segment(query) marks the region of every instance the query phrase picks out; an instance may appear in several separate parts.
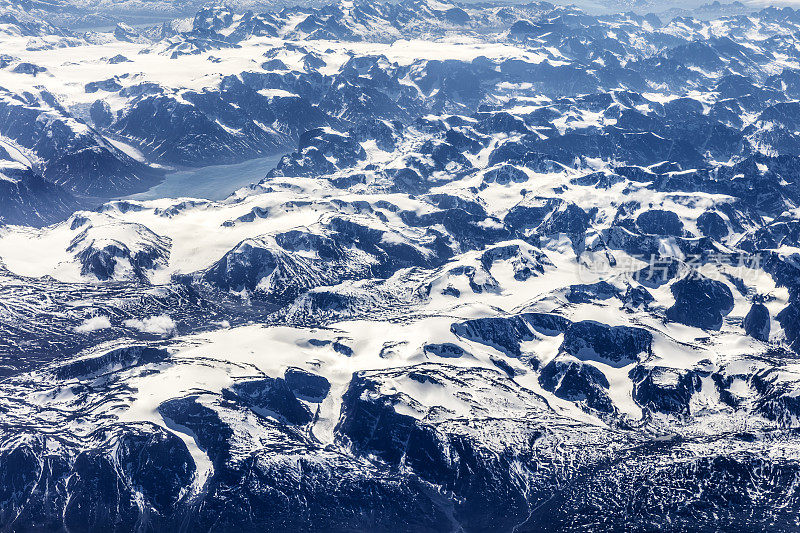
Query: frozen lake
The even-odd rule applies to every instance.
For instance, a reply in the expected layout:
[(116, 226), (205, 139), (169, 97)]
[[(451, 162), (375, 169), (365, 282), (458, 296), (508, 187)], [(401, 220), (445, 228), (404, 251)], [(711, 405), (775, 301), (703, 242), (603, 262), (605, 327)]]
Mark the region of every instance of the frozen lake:
[(282, 154), (247, 161), (242, 163), (210, 166), (194, 169), (178, 171), (167, 174), (164, 181), (144, 192), (131, 195), (125, 198), (139, 200), (149, 200), (161, 198), (192, 197), (213, 200), (220, 200), (225, 198), (237, 189), (259, 181), (266, 175), (268, 171), (274, 168), (282, 156)]

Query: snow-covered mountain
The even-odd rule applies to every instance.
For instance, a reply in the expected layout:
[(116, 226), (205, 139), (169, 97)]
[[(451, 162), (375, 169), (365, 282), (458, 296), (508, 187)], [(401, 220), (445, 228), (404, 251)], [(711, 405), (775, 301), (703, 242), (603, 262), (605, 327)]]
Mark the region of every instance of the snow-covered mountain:
[[(0, 76), (0, 425), (0, 526), (11, 531), (596, 531), (796, 531), (800, 526), (800, 365), (800, 11), (776, 8), (709, 19), (630, 14), (596, 16), (546, 3), (515, 6), (407, 0), (392, 5), (350, 2), (256, 13), (210, 6), (193, 17), (143, 29), (120, 25), (108, 32), (74, 33), (18, 17), (3, 24)], [(285, 154), (263, 179), (220, 200), (187, 197), (138, 200), (122, 197), (149, 188), (174, 169), (239, 162), (277, 152)]]

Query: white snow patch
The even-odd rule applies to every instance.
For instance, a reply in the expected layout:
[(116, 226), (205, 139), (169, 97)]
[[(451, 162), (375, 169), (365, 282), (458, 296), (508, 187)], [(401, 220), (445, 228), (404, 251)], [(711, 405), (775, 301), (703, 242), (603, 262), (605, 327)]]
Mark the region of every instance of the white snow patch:
[(96, 316), (85, 320), (85, 321), (75, 328), (76, 333), (86, 333), (111, 328), (111, 324), (109, 318), (105, 316)]
[(141, 332), (166, 336), (176, 331), (176, 325), (173, 319), (169, 315), (163, 314), (156, 316), (150, 317), (143, 320), (135, 319), (131, 319), (125, 320), (123, 324), (129, 328), (135, 329)]

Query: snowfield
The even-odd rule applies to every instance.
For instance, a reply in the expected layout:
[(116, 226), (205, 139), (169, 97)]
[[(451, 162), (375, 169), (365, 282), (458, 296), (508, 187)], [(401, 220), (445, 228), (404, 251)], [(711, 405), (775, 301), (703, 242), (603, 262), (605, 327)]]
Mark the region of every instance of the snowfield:
[(797, 530), (800, 526), (800, 364), (800, 73), (800, 11), (768, 8), (743, 16), (738, 5), (707, 7), (735, 13), (717, 18), (628, 14), (592, 16), (573, 7), (478, 5), (406, 0), (395, 5), (349, 2), (255, 13), (209, 6), (192, 17), (145, 28), (119, 24), (106, 32), (69, 32), (37, 19), (25, 6), (6, 3), (0, 40), (0, 529), (50, 531), (502, 531)]

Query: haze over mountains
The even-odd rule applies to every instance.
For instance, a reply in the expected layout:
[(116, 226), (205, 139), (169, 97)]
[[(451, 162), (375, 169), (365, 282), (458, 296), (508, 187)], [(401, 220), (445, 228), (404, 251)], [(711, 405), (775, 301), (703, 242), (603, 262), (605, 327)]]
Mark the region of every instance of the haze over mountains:
[[(0, 525), (10, 530), (184, 531), (464, 531), (681, 530), (796, 531), (798, 524), (800, 349), (800, 12), (790, 8), (753, 9), (739, 4), (694, 7), (694, 17), (629, 12), (600, 15), (547, 3), (503, 5), (408, 0), (390, 4), (352, 2), (260, 12), (218, 6), (153, 26), (114, 25), (105, 31), (78, 31), (53, 25), (52, 6), (5, 2), (0, 22)], [(242, 161), (284, 154), (261, 179), (220, 201), (191, 197), (130, 200), (180, 170)]]
[[(21, 7), (28, 15), (51, 22), (61, 27), (82, 31), (95, 30), (108, 30), (120, 22), (142, 27), (180, 18), (192, 18), (197, 11), (212, 6), (227, 7), (239, 12), (252, 11), (257, 13), (299, 7), (306, 9), (324, 7), (328, 2), (317, 0), (294, 2), (286, 0), (271, 1), (259, 0), (237, 0), (209, 2), (200, 0), (15, 0), (3, 0), (0, 4), (4, 9)], [(641, 14), (654, 13), (668, 20), (677, 16), (693, 16), (704, 20), (728, 15), (745, 14), (769, 5), (793, 7), (793, 0), (782, 0), (772, 3), (756, 0), (726, 2), (698, 0), (677, 0), (667, 4), (646, 0), (579, 0), (575, 2), (553, 2), (557, 5), (573, 6), (593, 15), (608, 14), (631, 11)], [(512, 6), (526, 4), (522, 1), (499, 2), (497, 6)], [(467, 1), (467, 5), (480, 3)], [(384, 5), (396, 2), (380, 2)]]

